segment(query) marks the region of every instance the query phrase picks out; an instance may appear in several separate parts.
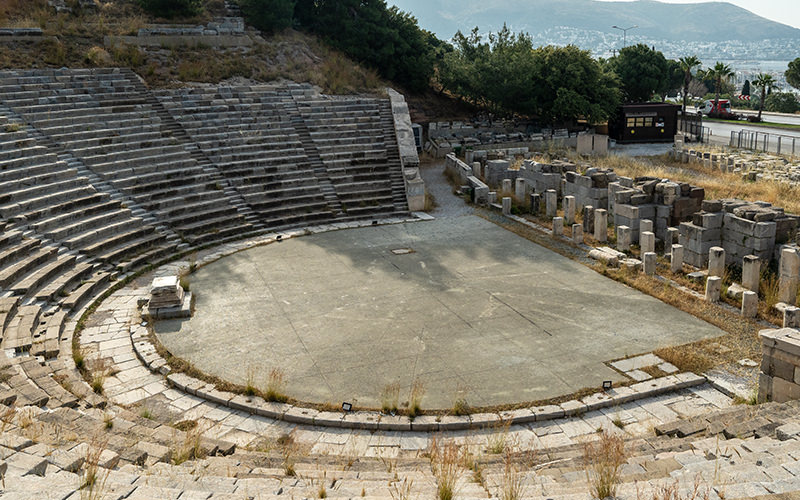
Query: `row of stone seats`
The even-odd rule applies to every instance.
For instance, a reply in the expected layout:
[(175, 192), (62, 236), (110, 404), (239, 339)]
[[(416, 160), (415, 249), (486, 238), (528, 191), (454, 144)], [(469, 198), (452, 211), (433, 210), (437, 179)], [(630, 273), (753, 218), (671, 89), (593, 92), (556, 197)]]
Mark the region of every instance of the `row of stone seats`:
[[(111, 188), (126, 196), (145, 210), (156, 210), (162, 199), (180, 200), (187, 192), (204, 192), (219, 199), (221, 211), (208, 217), (203, 225), (185, 224), (181, 221), (164, 221), (190, 242), (210, 232), (217, 234), (220, 226), (241, 228), (246, 225), (237, 214), (232, 214), (226, 196), (216, 185), (214, 172), (202, 167), (175, 135), (172, 127), (164, 121), (137, 79), (131, 73), (123, 71), (99, 72), (94, 80), (66, 71), (48, 85), (35, 80), (29, 86), (36, 87), (40, 104), (32, 104), (33, 98), (16, 100), (13, 95), (4, 99), (12, 108), (108, 182)], [(46, 92), (70, 84), (71, 77), (80, 86), (79, 93), (67, 95), (56, 94), (48, 96)], [(86, 100), (84, 95), (90, 95), (92, 99)], [(106, 123), (110, 117), (115, 123)], [(143, 129), (140, 124), (149, 124)]]
[[(437, 480), (427, 455), (388, 448), (386, 457), (332, 456), (296, 451), (293, 475), (285, 473), (286, 456), (277, 445), (265, 445), (266, 450), (242, 450), (201, 439), (198, 454), (211, 451), (214, 455), (176, 464), (172, 459), (187, 440), (187, 434), (116, 407), (100, 410), (75, 410), (65, 405), (54, 411), (42, 411), (36, 408), (1, 409), (5, 432), (0, 442), (2, 472), (8, 482), (7, 494), (42, 491), (45, 484), (60, 497), (66, 497), (81, 485), (80, 477), (90, 450), (96, 452), (103, 493), (126, 498), (367, 498), (388, 500), (406, 492), (404, 498), (436, 498)], [(733, 438), (705, 436), (699, 439), (645, 436), (626, 439), (627, 457), (620, 470), (617, 498), (791, 498), (771, 495), (788, 495), (800, 489), (797, 435), (778, 432), (776, 436)], [(547, 498), (570, 500), (591, 497), (582, 446), (569, 445), (532, 449), (522, 446), (507, 459), (502, 455), (494, 455), (477, 438), (440, 436), (440, 442), (454, 441), (466, 445), (470, 453), (454, 464), (457, 498), (503, 498), (511, 476), (521, 483), (520, 499)], [(775, 418), (780, 428), (795, 426), (796, 416)], [(74, 438), (80, 433), (97, 436), (88, 444)], [(771, 407), (758, 412), (762, 418), (773, 418)], [(734, 410), (746, 414), (747, 408)]]
[(314, 222), (334, 218), (321, 189), (301, 138), (287, 114), (284, 101), (292, 99), (286, 93), (264, 90), (265, 97), (257, 102), (251, 97), (242, 97), (240, 89), (223, 88), (216, 90), (193, 89), (181, 91), (176, 95), (166, 92), (159, 95), (167, 108), (203, 151), (219, 168), (248, 204), (268, 227), (287, 226)]

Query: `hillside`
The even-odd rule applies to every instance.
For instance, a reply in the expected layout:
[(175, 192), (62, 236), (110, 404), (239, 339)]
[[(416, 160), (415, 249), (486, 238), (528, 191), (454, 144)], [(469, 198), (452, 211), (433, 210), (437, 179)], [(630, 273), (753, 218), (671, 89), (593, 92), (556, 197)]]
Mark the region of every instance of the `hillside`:
[[(399, 8), (412, 12), (419, 20), (421, 26), (434, 32), (440, 37), (449, 38), (458, 30), (468, 30), (479, 23), (481, 30), (497, 30), (506, 22), (516, 31), (535, 33), (559, 26), (609, 33), (615, 32), (612, 25), (627, 26), (638, 25), (637, 34), (652, 39), (660, 39), (677, 42), (682, 41), (720, 42), (726, 40), (756, 41), (766, 39), (793, 38), (800, 41), (800, 29), (771, 21), (726, 2), (714, 2), (698, 4), (668, 4), (650, 0), (641, 0), (634, 2), (602, 2), (591, 0), (466, 0), (391, 0)], [(725, 23), (709, 22), (709, 19), (725, 19)]]

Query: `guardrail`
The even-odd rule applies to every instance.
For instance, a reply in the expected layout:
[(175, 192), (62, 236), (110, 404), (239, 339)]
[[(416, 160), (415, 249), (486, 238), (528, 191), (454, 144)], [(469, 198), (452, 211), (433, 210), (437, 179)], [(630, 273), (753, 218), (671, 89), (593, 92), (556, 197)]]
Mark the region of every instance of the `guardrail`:
[(743, 129), (739, 132), (735, 131), (731, 131), (730, 147), (749, 149), (756, 151), (774, 152), (778, 154), (786, 154), (794, 156), (800, 153), (800, 145), (797, 137)]

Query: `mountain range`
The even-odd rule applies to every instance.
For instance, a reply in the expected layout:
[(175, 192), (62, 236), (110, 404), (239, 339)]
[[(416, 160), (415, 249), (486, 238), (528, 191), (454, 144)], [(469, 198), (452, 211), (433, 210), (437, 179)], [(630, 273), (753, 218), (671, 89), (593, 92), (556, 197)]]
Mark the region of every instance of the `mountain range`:
[(768, 39), (796, 39), (800, 44), (800, 29), (766, 19), (727, 2), (715, 2), (688, 4), (671, 4), (650, 0), (639, 0), (631, 2), (584, 0), (388, 0), (388, 2), (413, 15), (418, 19), (420, 26), (437, 34), (440, 38), (449, 39), (459, 30), (469, 31), (477, 25), (481, 32), (498, 31), (505, 23), (514, 31), (525, 31), (534, 35), (558, 27), (621, 35), (620, 31), (613, 29), (614, 25), (622, 27), (638, 26), (628, 33), (628, 41), (639, 37), (649, 40), (663, 40), (673, 42), (719, 42), (733, 40), (752, 42)]

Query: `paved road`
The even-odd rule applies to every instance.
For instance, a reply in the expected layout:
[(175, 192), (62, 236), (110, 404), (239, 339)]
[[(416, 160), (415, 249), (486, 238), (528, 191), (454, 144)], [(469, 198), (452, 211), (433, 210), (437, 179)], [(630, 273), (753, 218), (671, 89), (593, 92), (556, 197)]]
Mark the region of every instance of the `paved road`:
[(759, 138), (759, 149), (762, 149), (764, 138), (764, 134), (769, 134), (768, 143), (768, 149), (773, 152), (777, 152), (777, 140), (778, 136), (783, 136), (781, 143), (781, 153), (791, 154), (792, 150), (792, 140), (795, 140), (795, 154), (800, 155), (800, 130), (785, 130), (751, 125), (746, 122), (734, 123), (729, 123), (704, 121), (703, 125), (710, 128), (712, 133), (710, 139), (712, 144), (726, 145), (730, 144), (731, 136), (731, 132), (738, 132), (745, 130), (752, 132), (758, 132)]

